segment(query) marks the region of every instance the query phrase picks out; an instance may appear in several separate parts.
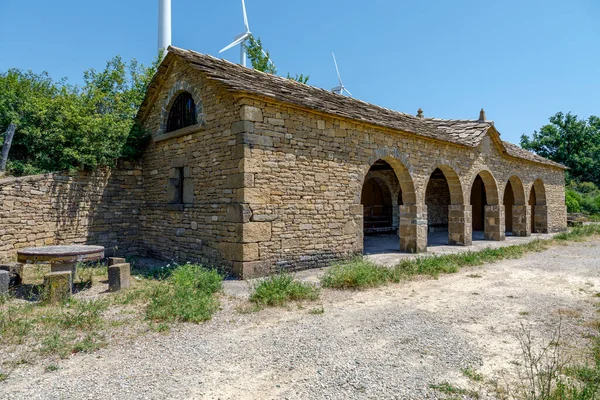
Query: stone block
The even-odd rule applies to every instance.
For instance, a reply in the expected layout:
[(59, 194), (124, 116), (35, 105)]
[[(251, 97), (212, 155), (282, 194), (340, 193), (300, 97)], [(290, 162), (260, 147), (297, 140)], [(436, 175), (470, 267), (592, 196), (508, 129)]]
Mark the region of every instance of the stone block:
[(505, 241), (505, 222), (504, 205), (486, 205), (484, 208), (484, 240)]
[(22, 281), (23, 273), (23, 264), (17, 263), (5, 263), (0, 265), (0, 271), (5, 271), (9, 273), (10, 279), (10, 286), (12, 287), (16, 286), (21, 285)]
[(227, 188), (239, 188), (250, 187), (254, 186), (254, 177), (255, 177), (254, 173), (240, 173), (236, 174), (232, 174), (228, 175), (227, 180)]
[(69, 272), (70, 274), (70, 282), (71, 286), (73, 285), (73, 281), (77, 279), (77, 263), (71, 263), (61, 264), (55, 263), (57, 264), (51, 264), (51, 272)]
[(7, 295), (9, 290), (10, 284), (10, 274), (8, 271), (0, 270), (0, 296), (2, 296)]
[(255, 261), (253, 262), (235, 262), (233, 265), (233, 271), (236, 276), (243, 279), (248, 279), (266, 276), (270, 273), (270, 264), (265, 261)]
[(113, 265), (108, 268), (108, 277), (109, 291), (114, 292), (131, 287), (130, 286), (130, 263), (121, 263)]
[(512, 208), (513, 221), (512, 232), (513, 236), (522, 236), (526, 237), (531, 235), (531, 226), (530, 222), (531, 216), (531, 207), (527, 205), (514, 205)]
[(263, 147), (273, 147), (273, 137), (265, 136), (257, 134), (243, 132), (236, 135), (238, 145), (239, 144), (247, 144), (255, 146), (255, 145)]
[(399, 224), (400, 247), (400, 251), (410, 253), (419, 253), (427, 251), (427, 206), (407, 205), (399, 206), (400, 226)]
[(264, 188), (243, 188), (238, 190), (238, 200), (240, 203), (259, 204), (265, 204), (269, 203), (270, 196), (270, 192)]
[(223, 242), (219, 244), (219, 249), (221, 254), (224, 259), (231, 261), (255, 261), (259, 259), (259, 250), (258, 243), (235, 243)]
[(249, 243), (267, 241), (271, 240), (272, 232), (272, 224), (269, 222), (246, 222), (248, 223), (238, 224), (236, 231), (238, 237), (238, 241), (245, 243)]
[(260, 122), (264, 121), (263, 120), (263, 115), (262, 110), (256, 107), (251, 106), (247, 105), (243, 105), (240, 110), (240, 118), (245, 121)]
[(247, 121), (237, 121), (232, 124), (231, 129), (232, 134), (236, 135), (243, 132), (250, 133), (254, 133), (254, 123)]
[(115, 257), (109, 257), (108, 260), (108, 265), (110, 266), (118, 264), (126, 263), (126, 259), (125, 258)]
[(448, 205), (448, 244), (453, 245), (469, 246), (472, 245), (472, 205)]
[(227, 206), (226, 219), (227, 222), (237, 222), (244, 223), (249, 222), (253, 214), (250, 208), (247, 204), (232, 204)]
[(44, 275), (43, 294), (42, 296), (44, 301), (51, 303), (56, 303), (61, 302), (69, 298), (72, 293), (72, 273), (68, 271), (59, 271), (57, 272), (51, 272)]

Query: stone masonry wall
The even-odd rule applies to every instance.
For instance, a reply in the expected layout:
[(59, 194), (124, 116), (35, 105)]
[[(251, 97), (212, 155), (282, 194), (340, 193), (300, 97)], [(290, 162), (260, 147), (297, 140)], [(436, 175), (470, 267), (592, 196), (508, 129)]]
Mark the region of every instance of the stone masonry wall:
[[(243, 267), (245, 274), (252, 275), (284, 268), (304, 268), (322, 266), (332, 259), (362, 252), (362, 207), (360, 203), (361, 188), (368, 170), (376, 160), (383, 159), (392, 165), (401, 181), (404, 203), (411, 205), (406, 199), (413, 198), (418, 215), (426, 215), (425, 190), (431, 173), (438, 167), (445, 171), (452, 171), (458, 178), (450, 184), (454, 203), (453, 210), (471, 210), (468, 206), (471, 184), (480, 171), (493, 171), (489, 190), (497, 191), (495, 196), (487, 195), (496, 204), (501, 204), (505, 186), (512, 175), (517, 175), (525, 185), (525, 193), (529, 193), (535, 179), (541, 179), (545, 188), (549, 231), (557, 231), (566, 229), (566, 210), (564, 204), (564, 173), (561, 169), (507, 156), (501, 153), (499, 145), (488, 135), (476, 149), (367, 125), (276, 103), (271, 100), (247, 97), (239, 100), (236, 106), (255, 117), (245, 121), (246, 135), (252, 135), (251, 143), (238, 137), (237, 146), (244, 146), (245, 159), (239, 172), (244, 174), (246, 186), (237, 190), (252, 215), (270, 215), (270, 220), (262, 223), (268, 224), (269, 235), (257, 240), (258, 254)], [(497, 214), (503, 216), (503, 209)]]
[[(213, 83), (205, 81), (203, 77), (184, 63), (177, 63), (171, 66), (172, 72), (165, 80), (143, 125), (154, 134), (154, 139), (145, 152), (143, 162), (145, 207), (140, 218), (140, 244), (147, 255), (181, 262), (192, 261), (232, 268), (236, 260), (242, 261), (242, 246), (238, 240), (239, 235), (237, 219), (242, 219), (242, 210), (235, 206), (238, 193), (232, 188), (244, 183), (245, 176), (239, 173), (240, 160), (243, 156), (243, 149), (236, 147), (236, 127), (234, 123), (240, 120), (240, 109), (234, 106), (232, 96)], [(170, 133), (164, 133), (169, 106), (180, 91), (192, 91), (197, 110), (203, 110), (198, 117), (199, 124)], [(190, 188), (190, 195), (181, 206), (169, 204), (169, 180), (175, 167), (185, 167), (185, 182)]]
[(0, 260), (10, 260), (16, 258), (16, 252), (20, 247), (65, 244), (86, 244), (101, 245), (107, 248), (106, 255), (123, 255), (138, 254), (139, 215), (142, 202), (142, 180), (141, 167), (128, 163), (121, 163), (119, 167), (112, 170), (106, 169), (93, 172), (80, 172), (73, 175), (58, 173), (15, 178), (0, 179)]

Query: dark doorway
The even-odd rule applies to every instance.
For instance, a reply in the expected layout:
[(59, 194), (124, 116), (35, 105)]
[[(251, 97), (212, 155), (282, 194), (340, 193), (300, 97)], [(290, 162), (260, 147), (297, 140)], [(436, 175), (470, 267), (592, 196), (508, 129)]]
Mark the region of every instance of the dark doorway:
[(428, 227), (428, 232), (444, 231), (448, 232), (448, 207), (451, 203), (451, 197), (448, 182), (444, 174), (441, 169), (436, 168), (431, 175), (426, 190), (425, 199), (425, 203), (427, 207)]
[(472, 228), (473, 232), (478, 231), (484, 231), (484, 220), (485, 206), (487, 202), (485, 187), (483, 180), (478, 174), (473, 183), (471, 192), (470, 201), (472, 208)]
[(503, 200), (505, 211), (505, 231), (508, 233), (512, 233), (513, 229), (513, 206), (515, 203), (514, 192), (512, 187), (512, 183), (509, 181), (506, 186), (504, 193)]
[(537, 231), (535, 227), (535, 206), (537, 202), (537, 200), (535, 190), (535, 186), (532, 186), (532, 187), (529, 198), (529, 202), (528, 202), (531, 208), (531, 222), (530, 220), (531, 228), (531, 232), (533, 233), (537, 233)]

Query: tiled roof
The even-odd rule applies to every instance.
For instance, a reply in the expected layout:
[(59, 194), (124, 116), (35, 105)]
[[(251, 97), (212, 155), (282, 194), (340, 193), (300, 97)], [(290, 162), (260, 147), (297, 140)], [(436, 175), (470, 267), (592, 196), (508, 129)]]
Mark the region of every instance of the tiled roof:
[[(167, 58), (172, 54), (187, 61), (190, 65), (203, 73), (207, 78), (220, 83), (230, 92), (244, 92), (271, 98), (278, 101), (358, 121), (447, 142), (473, 147), (477, 147), (492, 125), (492, 121), (462, 120), (446, 120), (430, 118), (423, 118), (377, 106), (360, 100), (336, 94), (326, 90), (303, 84), (293, 80), (262, 72), (207, 55), (169, 46)], [(521, 149), (511, 144), (511, 151), (506, 147), (506, 152), (511, 156), (555, 166), (562, 166)], [(156, 76), (149, 89), (150, 93), (156, 86)], [(168, 68), (161, 68), (157, 75), (164, 74)], [(139, 112), (143, 112), (144, 105)]]

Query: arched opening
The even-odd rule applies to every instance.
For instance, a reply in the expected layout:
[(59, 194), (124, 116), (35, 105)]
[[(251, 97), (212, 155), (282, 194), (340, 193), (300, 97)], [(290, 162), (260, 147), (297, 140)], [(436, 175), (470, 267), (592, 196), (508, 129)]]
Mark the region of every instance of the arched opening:
[(498, 188), (495, 179), (491, 173), (487, 171), (481, 171), (475, 178), (471, 186), (470, 201), (472, 208), (472, 229), (473, 239), (500, 240), (504, 240), (505, 235), (503, 207), (499, 206), (499, 201)]
[(503, 200), (505, 215), (505, 230), (507, 234), (518, 236), (528, 236), (530, 232), (527, 227), (528, 221), (528, 209), (525, 200), (524, 188), (521, 179), (514, 175), (509, 178), (504, 191)]
[(178, 95), (170, 109), (167, 124), (166, 133), (170, 132), (190, 126), (197, 124), (196, 106), (191, 94), (187, 92), (184, 92)]
[(513, 225), (513, 216), (514, 196), (514, 192), (512, 186), (509, 181), (506, 185), (503, 197), (503, 202), (505, 209), (505, 230), (506, 234), (512, 235)]
[(538, 178), (534, 182), (531, 189), (528, 203), (531, 208), (530, 228), (532, 233), (548, 233), (548, 221), (546, 201), (545, 188), (542, 180)]
[(380, 179), (371, 177), (367, 179), (363, 186), (361, 196), (361, 203), (363, 206), (363, 229), (365, 234), (381, 232), (388, 232), (393, 230), (393, 207), (391, 194), (387, 184)]
[[(452, 244), (465, 244), (464, 239), (459, 235), (460, 231), (457, 229), (460, 221), (464, 221), (464, 209), (459, 207), (463, 207), (463, 193), (458, 175), (450, 166), (439, 166), (431, 173), (426, 187), (425, 196), (425, 203), (427, 212), (428, 246)], [(463, 218), (459, 217), (461, 212)]]
[[(363, 251), (368, 254), (395, 251), (411, 251), (416, 252), (420, 250), (416, 244), (417, 234), (411, 230), (418, 225), (410, 214), (415, 206), (416, 197), (412, 180), (408, 171), (400, 161), (392, 157), (385, 157), (374, 162), (366, 173), (361, 190), (360, 202), (363, 212), (363, 227), (362, 231)], [(410, 212), (407, 214), (407, 206)]]

